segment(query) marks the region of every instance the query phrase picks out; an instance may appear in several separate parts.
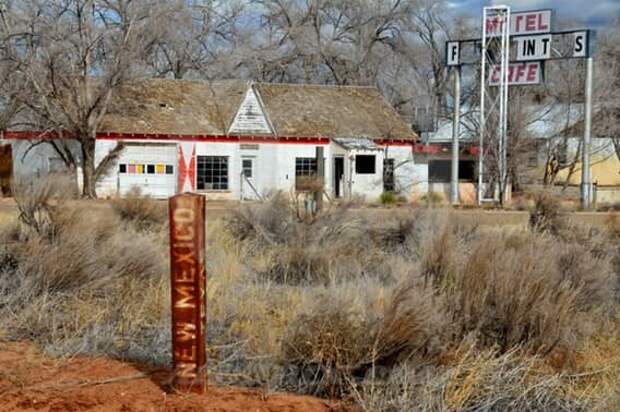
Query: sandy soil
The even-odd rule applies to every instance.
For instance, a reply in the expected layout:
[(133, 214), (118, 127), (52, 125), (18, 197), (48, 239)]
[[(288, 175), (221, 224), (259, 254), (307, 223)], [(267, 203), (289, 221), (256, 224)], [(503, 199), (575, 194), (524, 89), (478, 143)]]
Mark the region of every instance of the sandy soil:
[(168, 393), (164, 389), (169, 376), (166, 372), (149, 370), (138, 365), (133, 365), (103, 358), (94, 359), (81, 357), (67, 360), (58, 360), (46, 358), (30, 345), (23, 343), (0, 343), (0, 411), (166, 411), (249, 411), (253, 412), (298, 411), (343, 411), (350, 410), (339, 404), (315, 398), (282, 394), (265, 395), (259, 391), (228, 387), (209, 387), (206, 396)]

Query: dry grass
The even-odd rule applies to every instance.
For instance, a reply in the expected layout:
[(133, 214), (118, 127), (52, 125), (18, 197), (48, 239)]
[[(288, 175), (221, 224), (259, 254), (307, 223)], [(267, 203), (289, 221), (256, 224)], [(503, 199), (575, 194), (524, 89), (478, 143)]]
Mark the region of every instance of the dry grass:
[[(284, 390), (348, 398), (367, 411), (433, 410), (495, 410), (616, 409), (620, 400), (615, 388), (620, 376), (620, 330), (616, 318), (618, 311), (618, 251), (613, 223), (608, 231), (566, 226), (560, 231), (458, 226), (447, 210), (422, 209), (380, 220), (336, 208), (310, 218), (302, 217), (281, 198), (244, 209), (230, 219), (209, 222), (207, 233), (209, 375), (212, 382), (241, 384), (271, 390)], [(4, 339), (32, 339), (52, 354), (102, 354), (166, 366), (170, 356), (168, 275), (165, 224), (151, 223), (147, 231), (137, 220), (120, 218), (123, 208), (98, 209), (99, 219), (86, 219), (94, 212), (75, 206), (54, 214), (59, 227), (54, 237), (42, 235), (23, 224), (2, 226), (0, 255), (0, 333)]]

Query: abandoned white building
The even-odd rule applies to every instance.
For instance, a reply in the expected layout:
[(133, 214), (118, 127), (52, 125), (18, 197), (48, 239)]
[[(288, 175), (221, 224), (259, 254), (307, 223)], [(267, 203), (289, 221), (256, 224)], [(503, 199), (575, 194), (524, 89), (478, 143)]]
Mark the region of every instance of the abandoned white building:
[[(161, 198), (185, 191), (204, 193), (211, 198), (236, 200), (258, 198), (274, 190), (290, 191), (295, 189), (301, 177), (315, 174), (317, 170), (315, 155), (317, 145), (324, 148), (325, 190), (331, 197), (362, 196), (372, 201), (385, 190), (393, 190), (408, 198), (421, 178), (413, 158), (417, 137), (410, 127), (384, 99), (377, 88), (252, 83), (243, 81), (213, 81), (146, 80), (124, 86), (114, 97), (97, 135), (96, 158), (98, 162), (120, 141), (126, 143), (116, 162), (97, 183), (98, 196), (123, 195), (137, 185), (144, 194)], [(13, 176), (61, 172), (64, 165), (49, 143), (33, 146), (37, 133), (13, 130), (5, 132), (5, 138), (12, 143)]]

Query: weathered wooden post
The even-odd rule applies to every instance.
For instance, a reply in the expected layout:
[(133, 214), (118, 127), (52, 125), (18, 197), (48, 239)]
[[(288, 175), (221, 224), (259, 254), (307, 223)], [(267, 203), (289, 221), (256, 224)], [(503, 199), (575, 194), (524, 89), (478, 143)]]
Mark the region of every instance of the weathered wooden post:
[(187, 392), (205, 393), (207, 383), (205, 337), (206, 331), (206, 282), (205, 259), (205, 197), (195, 194), (185, 193), (169, 198), (171, 282), (172, 345), (172, 360), (174, 375), (173, 385), (176, 390)]
[(325, 177), (324, 152), (323, 147), (317, 145), (315, 155), (316, 159), (317, 171), (317, 182), (318, 184), (315, 192), (316, 212), (321, 211), (323, 207), (323, 197)]

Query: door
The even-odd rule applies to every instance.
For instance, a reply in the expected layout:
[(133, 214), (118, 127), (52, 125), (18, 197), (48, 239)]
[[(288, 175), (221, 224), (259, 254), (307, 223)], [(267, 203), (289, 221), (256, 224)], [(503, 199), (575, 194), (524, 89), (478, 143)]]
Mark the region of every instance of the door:
[(241, 160), (241, 196), (243, 200), (255, 200), (260, 198), (259, 189), (257, 184), (256, 167), (256, 158), (248, 156), (243, 156)]
[(10, 195), (11, 181), (13, 167), (12, 164), (12, 145), (0, 145), (0, 197)]
[(338, 198), (342, 197), (343, 193), (344, 175), (344, 157), (334, 157), (334, 179), (333, 184), (335, 197)]
[(177, 150), (176, 145), (145, 145), (133, 144), (135, 145), (127, 145), (121, 154), (118, 161), (118, 191), (121, 195), (125, 195), (135, 187), (139, 188), (142, 195), (147, 195), (154, 198), (166, 198), (172, 196), (176, 193), (177, 179)]

